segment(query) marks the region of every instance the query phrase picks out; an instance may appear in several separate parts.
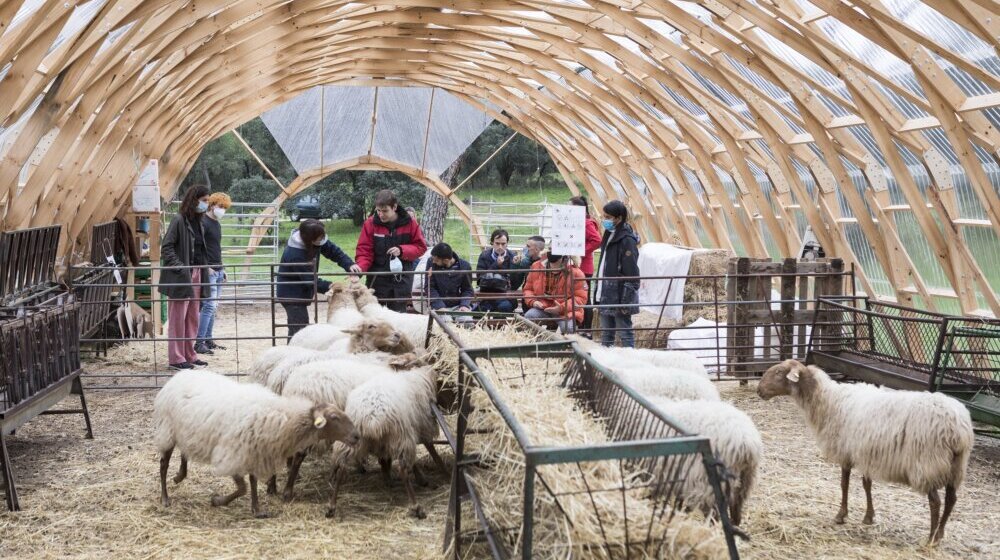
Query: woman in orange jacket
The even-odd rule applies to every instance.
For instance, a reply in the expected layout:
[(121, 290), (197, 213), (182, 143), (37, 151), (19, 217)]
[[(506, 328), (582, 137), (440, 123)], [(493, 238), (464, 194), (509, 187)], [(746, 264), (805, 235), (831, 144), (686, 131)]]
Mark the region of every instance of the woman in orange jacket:
[(571, 333), (583, 319), (585, 310), (581, 307), (587, 302), (587, 292), (586, 279), (582, 271), (568, 257), (550, 254), (546, 260), (540, 260), (532, 265), (523, 288), (524, 299), (528, 307), (524, 315), (526, 319), (536, 321), (557, 321), (561, 333)]

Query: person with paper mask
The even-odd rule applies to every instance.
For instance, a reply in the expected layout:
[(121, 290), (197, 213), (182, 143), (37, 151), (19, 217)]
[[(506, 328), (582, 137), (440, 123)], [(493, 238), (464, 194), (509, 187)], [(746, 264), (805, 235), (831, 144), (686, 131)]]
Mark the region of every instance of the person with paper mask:
[(585, 277), (582, 272), (574, 263), (572, 257), (552, 254), (551, 250), (546, 259), (537, 261), (531, 268), (523, 289), (525, 302), (529, 306), (524, 315), (525, 319), (546, 324), (556, 323), (563, 334), (574, 332), (583, 319), (583, 307), (587, 298)]
[(179, 211), (171, 220), (161, 243), (161, 260), (164, 268), (160, 271), (159, 292), (168, 298), (168, 357), (169, 367), (176, 370), (189, 369), (208, 364), (198, 358), (194, 348), (199, 326), (199, 304), (203, 274), (207, 261), (202, 216), (208, 209), (209, 189), (202, 185), (191, 185), (184, 194)]
[(213, 349), (225, 349), (212, 340), (214, 323), (221, 291), (221, 286), (226, 277), (222, 259), (222, 231), (221, 220), (233, 203), (227, 193), (215, 192), (208, 197), (208, 207), (201, 220), (204, 233), (207, 266), (204, 272), (201, 306), (195, 352), (199, 354), (214, 354)]
[(394, 192), (390, 190), (380, 190), (375, 197), (375, 211), (364, 223), (357, 243), (355, 259), (363, 272), (390, 272), (394, 274), (368, 275), (366, 281), (367, 286), (373, 289), (375, 297), (386, 307), (397, 312), (406, 312), (408, 300), (412, 297), (413, 275), (403, 273), (413, 271), (417, 263), (427, 250), (427, 245), (417, 220), (411, 217), (399, 203)]
[[(323, 224), (315, 219), (302, 220), (297, 230), (293, 231), (283, 252), (277, 276), (276, 296), (286, 313), (289, 340), (300, 330), (309, 324), (309, 307), (318, 291), (326, 294), (332, 283), (314, 274), (318, 269), (320, 255), (334, 262), (346, 271), (357, 274), (362, 272), (361, 267), (336, 245), (327, 238)], [(352, 276), (351, 281), (356, 282), (359, 278)]]
[(598, 280), (594, 300), (600, 305), (613, 305), (618, 307), (603, 307), (599, 309), (599, 319), (602, 332), (602, 345), (613, 346), (617, 335), (624, 347), (634, 347), (635, 343), (631, 317), (639, 312), (638, 301), (639, 279), (613, 280), (617, 277), (638, 277), (640, 273), (638, 265), (638, 246), (639, 238), (628, 222), (628, 210), (620, 200), (612, 200), (603, 207), (603, 225), (605, 232), (602, 239), (600, 261), (597, 274)]

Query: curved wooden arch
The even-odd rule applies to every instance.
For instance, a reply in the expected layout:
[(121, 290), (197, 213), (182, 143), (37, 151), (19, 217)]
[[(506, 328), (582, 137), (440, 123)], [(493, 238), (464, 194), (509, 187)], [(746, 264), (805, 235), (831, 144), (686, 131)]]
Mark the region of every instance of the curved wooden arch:
[[(481, 223), (472, 213), (462, 200), (439, 178), (418, 168), (376, 156), (368, 155), (324, 166), (320, 169), (311, 170), (301, 174), (288, 183), (262, 215), (274, 215), (283, 203), (295, 195), (305, 190), (323, 178), (341, 170), (367, 170), (403, 173), (433, 191), (447, 198), (457, 209), (460, 217), (470, 229), (470, 233), (482, 244), (482, 240), (487, 238)], [(257, 217), (254, 222), (246, 254), (253, 254), (258, 246), (262, 236), (266, 234), (266, 227), (273, 221), (268, 217)]]
[[(325, 84), (416, 85), (444, 88), (544, 145), (570, 186), (576, 177), (596, 203), (620, 196), (636, 211), (644, 238), (661, 239), (675, 233), (687, 244), (698, 244), (701, 233), (712, 245), (730, 248), (740, 244), (753, 256), (766, 256), (772, 243), (782, 255), (794, 252), (800, 241), (795, 219), (800, 214), (827, 248), (858, 264), (857, 247), (874, 255), (858, 273), (866, 293), (875, 293), (872, 278), (885, 274), (900, 302), (918, 296), (929, 306), (941, 291), (922, 279), (896, 225), (896, 216), (910, 216), (964, 311), (976, 311), (979, 296), (996, 315), (1000, 302), (965, 239), (964, 229), (979, 228), (1000, 236), (1000, 200), (984, 166), (996, 164), (1000, 137), (983, 111), (1000, 106), (1000, 77), (984, 64), (948, 47), (938, 29), (917, 29), (877, 0), (812, 0), (809, 13), (793, 0), (713, 0), (694, 4), (671, 1), (595, 0), (572, 4), (554, 0), (296, 0), (108, 0), (80, 27), (64, 29), (79, 1), (44, 0), (30, 13), (23, 0), (0, 4), (0, 69), (10, 65), (0, 82), (0, 126), (9, 128), (0, 144), (0, 206), (5, 229), (63, 221), (68, 239), (77, 239), (89, 224), (112, 217), (126, 201), (132, 182), (149, 157), (159, 158), (166, 195), (176, 186), (206, 141), (313, 86)], [(947, 19), (993, 55), (1000, 48), (997, 0), (923, 0), (940, 20)], [(827, 21), (851, 30), (913, 79), (901, 80), (832, 34)], [(941, 150), (965, 170), (974, 199), (959, 200)], [(921, 187), (909, 167), (919, 161), (931, 183)], [(438, 191), (434, 177), (413, 177)], [(865, 239), (851, 238), (846, 226), (856, 227)], [(17, 179), (27, 164), (27, 182), (21, 186)], [(860, 189), (850, 173), (862, 173)]]

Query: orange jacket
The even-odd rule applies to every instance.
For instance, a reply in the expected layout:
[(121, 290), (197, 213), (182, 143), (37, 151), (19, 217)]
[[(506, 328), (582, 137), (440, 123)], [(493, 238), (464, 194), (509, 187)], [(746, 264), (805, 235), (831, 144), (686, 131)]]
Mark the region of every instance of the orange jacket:
[[(523, 292), (526, 304), (532, 308), (535, 302), (541, 302), (546, 308), (555, 306), (560, 308), (560, 315), (563, 319), (572, 317), (577, 323), (583, 322), (584, 310), (579, 306), (587, 304), (587, 288), (586, 279), (582, 271), (574, 265), (568, 265), (568, 270), (557, 272), (548, 272), (542, 271), (549, 266), (546, 259), (541, 259), (532, 265), (523, 288)], [(572, 287), (572, 297), (569, 297), (570, 291), (570, 273), (575, 280)]]

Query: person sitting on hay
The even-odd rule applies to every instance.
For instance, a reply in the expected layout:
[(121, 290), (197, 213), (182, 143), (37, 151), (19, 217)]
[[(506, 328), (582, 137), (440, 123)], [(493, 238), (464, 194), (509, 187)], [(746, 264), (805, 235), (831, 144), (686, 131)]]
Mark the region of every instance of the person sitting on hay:
[(584, 310), (581, 306), (585, 305), (587, 300), (587, 288), (586, 279), (583, 273), (574, 262), (572, 258), (550, 253), (546, 259), (535, 262), (528, 274), (523, 290), (525, 301), (529, 308), (525, 313), (524, 318), (550, 326), (555, 323), (562, 333), (572, 333), (584, 317)]

